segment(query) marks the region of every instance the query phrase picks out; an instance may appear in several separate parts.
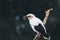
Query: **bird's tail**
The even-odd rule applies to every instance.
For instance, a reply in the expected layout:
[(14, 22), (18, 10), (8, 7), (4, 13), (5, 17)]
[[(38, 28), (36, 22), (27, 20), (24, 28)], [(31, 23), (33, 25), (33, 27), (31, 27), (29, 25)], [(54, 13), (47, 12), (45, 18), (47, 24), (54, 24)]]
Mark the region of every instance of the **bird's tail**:
[(46, 40), (50, 40), (51, 39), (49, 35), (49, 38), (48, 38), (44, 36), (42, 37)]

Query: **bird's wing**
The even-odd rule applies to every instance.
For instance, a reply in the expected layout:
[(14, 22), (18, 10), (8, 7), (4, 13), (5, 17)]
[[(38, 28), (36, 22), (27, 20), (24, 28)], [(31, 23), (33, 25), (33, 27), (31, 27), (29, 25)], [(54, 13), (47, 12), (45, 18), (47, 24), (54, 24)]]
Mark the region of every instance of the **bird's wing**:
[(39, 24), (39, 25), (34, 27), (35, 29), (36, 30), (40, 32), (43, 36), (48, 37), (48, 36), (41, 24)]
[(38, 18), (37, 18), (39, 25), (41, 25), (47, 35), (47, 32), (45, 26), (44, 26), (42, 21)]
[(37, 33), (39, 32), (35, 29), (35, 26), (31, 26), (32, 30)]

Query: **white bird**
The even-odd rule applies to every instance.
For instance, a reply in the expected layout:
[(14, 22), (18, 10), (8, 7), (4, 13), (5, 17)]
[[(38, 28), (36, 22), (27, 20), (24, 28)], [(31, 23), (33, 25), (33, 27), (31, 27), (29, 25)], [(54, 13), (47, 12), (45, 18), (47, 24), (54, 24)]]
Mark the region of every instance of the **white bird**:
[(25, 16), (23, 17), (27, 17), (29, 21), (29, 23), (33, 31), (37, 33), (40, 32), (43, 36), (44, 39), (50, 40), (50, 36), (48, 36), (45, 26), (44, 26), (42, 21), (33, 14), (31, 13), (32, 14), (28, 14)]

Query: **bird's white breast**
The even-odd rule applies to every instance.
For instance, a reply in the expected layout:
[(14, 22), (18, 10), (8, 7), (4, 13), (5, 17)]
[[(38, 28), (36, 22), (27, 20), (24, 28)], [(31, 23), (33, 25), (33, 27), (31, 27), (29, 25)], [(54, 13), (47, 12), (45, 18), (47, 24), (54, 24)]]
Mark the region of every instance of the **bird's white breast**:
[(30, 20), (29, 21), (30, 25), (37, 26), (39, 25), (39, 21), (35, 18)]

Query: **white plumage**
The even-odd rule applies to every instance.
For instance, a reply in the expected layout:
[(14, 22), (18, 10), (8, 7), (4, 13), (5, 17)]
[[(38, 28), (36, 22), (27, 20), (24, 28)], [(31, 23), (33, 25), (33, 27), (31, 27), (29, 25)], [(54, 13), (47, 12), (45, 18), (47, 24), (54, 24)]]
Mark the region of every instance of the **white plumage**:
[[(28, 14), (24, 17), (28, 17), (29, 23), (31, 27), (34, 32), (38, 33), (38, 32), (35, 28), (36, 25), (37, 27), (40, 23), (43, 28), (45, 32), (46, 35), (47, 33), (45, 26), (44, 26), (42, 21), (33, 14)], [(49, 39), (47, 38), (44, 36), (43, 35), (44, 39)]]

